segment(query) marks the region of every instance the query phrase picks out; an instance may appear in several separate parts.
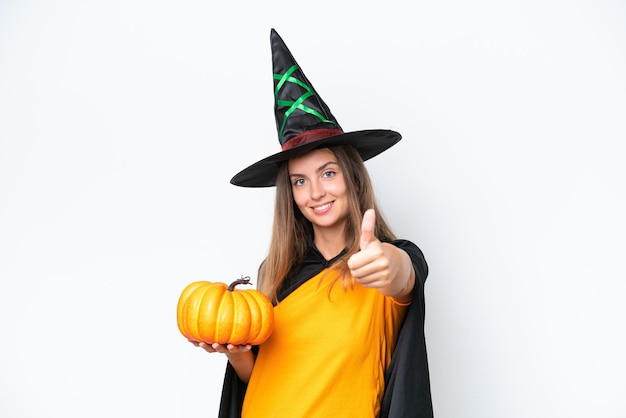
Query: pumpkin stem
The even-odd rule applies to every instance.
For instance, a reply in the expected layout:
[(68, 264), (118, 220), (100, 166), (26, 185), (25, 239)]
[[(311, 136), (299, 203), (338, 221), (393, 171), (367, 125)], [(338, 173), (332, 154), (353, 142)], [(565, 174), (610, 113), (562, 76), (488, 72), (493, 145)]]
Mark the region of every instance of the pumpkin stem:
[(241, 278), (236, 280), (232, 283), (231, 283), (227, 289), (229, 291), (234, 291), (236, 286), (242, 284), (251, 284), (250, 282), (250, 278), (249, 276), (245, 276), (244, 278), (243, 274)]

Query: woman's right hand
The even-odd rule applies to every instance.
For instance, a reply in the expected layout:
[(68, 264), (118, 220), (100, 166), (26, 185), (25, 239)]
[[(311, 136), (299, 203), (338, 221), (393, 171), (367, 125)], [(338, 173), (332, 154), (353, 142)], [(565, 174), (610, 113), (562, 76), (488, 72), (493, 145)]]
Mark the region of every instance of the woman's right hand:
[(238, 345), (200, 342), (191, 340), (188, 340), (195, 346), (200, 347), (211, 353), (217, 352), (226, 354), (228, 360), (233, 367), (236, 373), (243, 382), (247, 384), (249, 381), (255, 361), (255, 356), (251, 350), (252, 346), (248, 344), (246, 345)]
[(188, 340), (195, 346), (200, 347), (210, 353), (217, 352), (227, 354), (234, 354), (248, 352), (251, 350), (252, 346), (248, 344), (249, 345), (238, 345), (226, 344), (212, 343), (200, 342), (192, 340)]

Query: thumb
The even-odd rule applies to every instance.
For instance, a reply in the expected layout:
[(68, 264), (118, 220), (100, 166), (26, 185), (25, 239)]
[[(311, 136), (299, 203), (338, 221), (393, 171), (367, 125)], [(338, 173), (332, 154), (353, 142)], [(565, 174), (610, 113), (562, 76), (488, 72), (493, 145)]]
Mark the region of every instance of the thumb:
[(375, 228), (376, 215), (374, 209), (368, 209), (363, 216), (361, 232), (360, 245), (361, 251), (365, 250), (369, 245), (371, 243), (377, 239), (374, 234)]

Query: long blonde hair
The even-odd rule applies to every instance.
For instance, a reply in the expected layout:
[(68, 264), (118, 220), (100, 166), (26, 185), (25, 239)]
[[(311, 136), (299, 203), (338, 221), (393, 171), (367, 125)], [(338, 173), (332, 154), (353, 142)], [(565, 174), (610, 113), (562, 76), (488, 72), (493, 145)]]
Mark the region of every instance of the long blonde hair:
[[(276, 180), (275, 208), (272, 235), (268, 254), (259, 271), (259, 290), (273, 301), (277, 301), (277, 291), (288, 273), (302, 264), (307, 251), (310, 245), (313, 232), (312, 226), (295, 205), (288, 170), (287, 162), (281, 164)], [(348, 252), (336, 261), (331, 267), (337, 268), (343, 285), (347, 286), (353, 282), (346, 262), (350, 256), (359, 251), (359, 244), (363, 214), (367, 209), (374, 208), (376, 213), (375, 236), (381, 240), (392, 240), (396, 237), (389, 227), (377, 205), (371, 180), (362, 159), (354, 147), (347, 145), (329, 148), (336, 157), (346, 183), (349, 211), (344, 234)]]

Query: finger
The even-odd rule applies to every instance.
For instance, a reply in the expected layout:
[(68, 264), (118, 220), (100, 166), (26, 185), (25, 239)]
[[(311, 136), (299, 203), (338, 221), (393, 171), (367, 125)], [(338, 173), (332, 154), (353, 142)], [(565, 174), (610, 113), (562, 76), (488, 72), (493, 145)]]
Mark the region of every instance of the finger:
[(208, 344), (204, 342), (198, 342), (197, 344), (193, 344), (204, 349), (205, 351), (210, 352), (215, 352), (215, 350), (212, 346), (211, 344)]
[[(348, 267), (350, 268), (352, 276), (359, 277), (369, 274), (379, 268), (377, 262), (380, 257), (381, 252), (378, 247), (381, 243), (375, 237), (374, 240), (369, 242), (359, 251), (351, 256), (348, 261)], [(363, 246), (362, 242), (360, 245)]]
[(383, 286), (383, 284), (379, 279), (378, 277), (372, 275), (370, 276), (360, 277), (358, 280), (361, 285), (365, 287), (372, 288), (379, 288)]
[(361, 251), (365, 250), (369, 245), (369, 244), (377, 239), (374, 234), (375, 228), (375, 224), (376, 218), (374, 209), (368, 209), (363, 216), (361, 232), (360, 245)]
[(227, 348), (230, 353), (239, 353), (249, 351), (251, 350), (252, 346), (248, 344), (249, 345), (235, 345), (229, 344), (228, 343)]

